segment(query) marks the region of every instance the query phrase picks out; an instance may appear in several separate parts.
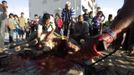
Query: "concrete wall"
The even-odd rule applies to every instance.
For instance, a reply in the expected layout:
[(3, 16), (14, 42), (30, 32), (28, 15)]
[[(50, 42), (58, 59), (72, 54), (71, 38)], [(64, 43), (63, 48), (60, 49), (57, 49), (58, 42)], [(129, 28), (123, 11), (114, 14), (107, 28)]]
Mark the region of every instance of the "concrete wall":
[[(29, 10), (30, 18), (33, 19), (34, 15), (34, 14), (38, 14), (40, 16), (44, 15), (42, 14), (46, 12), (47, 12), (54, 15), (54, 14), (58, 12), (59, 13), (61, 13), (62, 9), (65, 7), (65, 3), (69, 0), (29, 0)], [(76, 13), (76, 15), (82, 14), (81, 13), (81, 0), (70, 0), (71, 2), (72, 7), (75, 9)]]

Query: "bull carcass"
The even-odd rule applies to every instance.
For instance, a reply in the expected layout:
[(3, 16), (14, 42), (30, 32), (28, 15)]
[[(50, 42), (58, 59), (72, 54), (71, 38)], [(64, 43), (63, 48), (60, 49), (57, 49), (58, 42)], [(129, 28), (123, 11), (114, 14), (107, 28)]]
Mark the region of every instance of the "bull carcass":
[[(23, 67), (25, 65), (30, 65), (34, 67), (39, 75), (84, 75), (84, 69), (81, 64), (85, 63), (83, 62), (89, 60), (94, 56), (92, 51), (89, 50), (89, 44), (87, 43), (84, 45), (80, 47), (73, 42), (71, 41), (73, 40), (68, 40), (66, 37), (65, 39), (59, 38), (54, 38), (53, 40), (49, 41), (47, 46), (50, 47), (51, 50), (47, 51), (39, 50), (32, 51), (34, 50), (19, 52), (18, 52), (14, 54), (9, 55), (9, 56), (13, 63), (14, 62), (13, 64), (7, 64), (9, 68), (7, 69), (13, 71), (18, 69), (19, 68)], [(31, 63), (33, 64), (28, 64)], [(45, 47), (44, 48), (45, 50)], [(27, 63), (28, 62), (30, 63)]]

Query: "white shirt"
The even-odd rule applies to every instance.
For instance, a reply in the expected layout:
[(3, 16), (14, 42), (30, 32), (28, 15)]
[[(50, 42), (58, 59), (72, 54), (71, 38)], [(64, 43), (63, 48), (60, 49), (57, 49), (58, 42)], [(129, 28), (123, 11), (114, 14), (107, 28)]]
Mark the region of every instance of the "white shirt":
[[(54, 29), (55, 31), (56, 27), (54, 21), (54, 19), (51, 15), (50, 17), (50, 23), (53, 23), (51, 25), (47, 30), (47, 32), (49, 32), (53, 30)], [(42, 25), (38, 25), (38, 32), (41, 33), (43, 32), (43, 26)], [(48, 26), (49, 26), (49, 25), (48, 24)]]

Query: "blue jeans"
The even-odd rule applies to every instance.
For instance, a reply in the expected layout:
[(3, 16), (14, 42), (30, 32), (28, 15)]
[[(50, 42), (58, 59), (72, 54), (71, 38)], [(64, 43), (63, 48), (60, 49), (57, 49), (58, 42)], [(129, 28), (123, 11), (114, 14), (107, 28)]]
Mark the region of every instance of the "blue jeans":
[(10, 43), (14, 41), (13, 40), (17, 37), (15, 36), (14, 36), (16, 32), (16, 31), (17, 30), (13, 29), (9, 31), (9, 41)]

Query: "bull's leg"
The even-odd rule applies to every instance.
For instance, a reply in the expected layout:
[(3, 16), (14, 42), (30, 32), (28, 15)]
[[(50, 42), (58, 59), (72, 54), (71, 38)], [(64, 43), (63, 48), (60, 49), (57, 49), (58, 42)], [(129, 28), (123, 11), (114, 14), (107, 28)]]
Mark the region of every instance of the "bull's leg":
[(43, 41), (45, 39), (46, 35), (47, 34), (42, 34), (40, 37), (39, 41)]
[(76, 45), (71, 42), (67, 42), (69, 48), (70, 48), (72, 52), (69, 52), (69, 54), (73, 52), (76, 52), (80, 50), (80, 47)]

